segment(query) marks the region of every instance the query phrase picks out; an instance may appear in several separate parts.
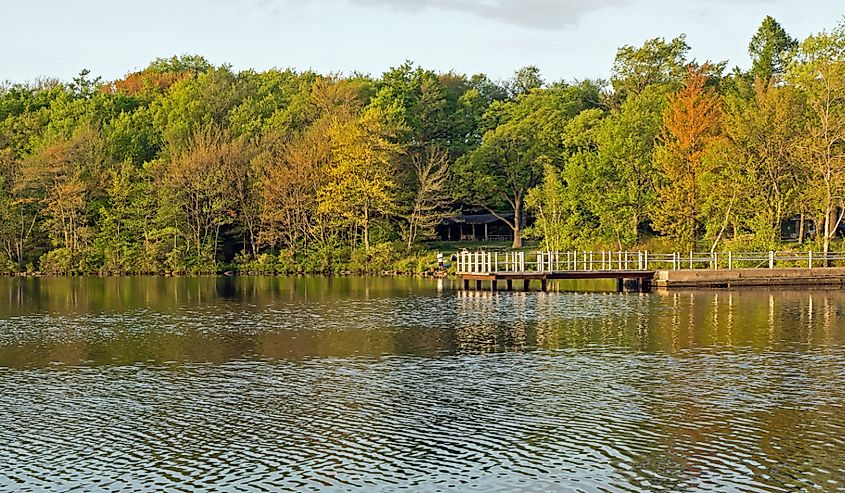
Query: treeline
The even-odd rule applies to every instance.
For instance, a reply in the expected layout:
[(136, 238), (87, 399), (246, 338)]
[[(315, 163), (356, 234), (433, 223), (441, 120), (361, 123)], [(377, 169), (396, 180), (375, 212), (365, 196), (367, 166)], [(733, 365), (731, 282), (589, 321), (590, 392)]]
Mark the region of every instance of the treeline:
[(652, 249), (767, 249), (780, 247), (782, 221), (798, 217), (798, 238), (828, 250), (841, 228), (845, 202), (845, 24), (797, 42), (773, 18), (766, 18), (748, 46), (753, 66), (748, 72), (719, 63), (690, 61), (685, 38), (651, 40), (640, 46), (619, 48), (609, 81), (545, 82), (536, 68), (526, 66), (506, 81), (425, 70), (408, 62), (376, 78), (357, 74), (342, 76), (282, 70), (236, 72), (193, 55), (156, 60), (143, 70), (111, 83), (92, 78), (87, 70), (68, 84), (53, 80), (0, 85), (0, 272), (104, 273), (215, 272), (223, 268), (284, 272), (321, 272), (425, 269), (433, 258), (419, 242), (431, 238), (440, 219), (460, 211), (487, 211), (502, 215), (513, 229), (517, 248), (525, 237), (538, 239), (549, 249), (624, 248), (647, 245)]

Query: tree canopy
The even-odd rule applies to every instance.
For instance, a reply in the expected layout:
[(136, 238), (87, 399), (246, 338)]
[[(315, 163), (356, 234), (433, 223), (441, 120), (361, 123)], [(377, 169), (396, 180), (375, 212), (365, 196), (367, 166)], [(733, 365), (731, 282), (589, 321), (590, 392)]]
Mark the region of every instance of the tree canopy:
[(617, 50), (609, 80), (549, 81), (531, 64), (519, 69), (507, 80), (494, 80), (483, 74), (439, 73), (406, 61), (378, 76), (325, 74), (287, 69), (237, 71), (191, 54), (160, 59), (118, 80), (106, 82), (87, 69), (68, 82), (49, 79), (0, 86), (0, 272), (103, 273), (213, 272), (228, 268), (290, 272), (339, 272), (351, 269), (389, 268), (402, 252), (422, 252), (442, 220), (450, 214), (492, 213), (510, 226), (514, 248), (535, 240), (548, 249), (627, 248), (776, 248), (792, 240), (801, 248), (840, 248), (845, 214), (845, 23), (797, 41), (774, 18), (766, 17), (748, 44), (748, 70), (723, 71), (727, 62), (691, 61), (686, 37), (656, 38)]

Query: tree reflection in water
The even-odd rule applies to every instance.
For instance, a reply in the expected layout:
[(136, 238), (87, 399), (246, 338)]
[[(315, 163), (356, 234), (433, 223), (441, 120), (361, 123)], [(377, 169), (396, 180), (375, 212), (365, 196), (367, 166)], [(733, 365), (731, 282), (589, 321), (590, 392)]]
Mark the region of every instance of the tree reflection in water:
[(248, 485), (254, 489), (289, 490), (387, 485), (439, 490), (456, 483), (482, 490), (569, 490), (761, 491), (845, 488), (845, 394), (844, 293), (840, 291), (760, 290), (617, 294), (597, 285), (578, 291), (528, 292), (460, 292), (445, 281), (376, 278), (14, 279), (0, 279), (0, 450), (0, 490), (28, 483), (34, 490), (104, 480), (139, 486), (153, 483), (164, 489), (231, 489)]

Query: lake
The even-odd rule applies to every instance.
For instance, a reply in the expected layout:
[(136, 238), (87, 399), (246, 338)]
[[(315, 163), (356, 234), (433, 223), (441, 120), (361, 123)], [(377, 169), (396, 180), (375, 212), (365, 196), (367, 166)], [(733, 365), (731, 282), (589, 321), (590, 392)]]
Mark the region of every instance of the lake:
[(686, 291), (644, 294), (605, 293), (601, 284), (567, 285), (578, 292), (460, 292), (457, 282), (400, 278), (130, 278), (0, 279), (0, 490), (29, 491), (204, 491), (754, 491), (845, 490), (845, 292), (820, 290)]

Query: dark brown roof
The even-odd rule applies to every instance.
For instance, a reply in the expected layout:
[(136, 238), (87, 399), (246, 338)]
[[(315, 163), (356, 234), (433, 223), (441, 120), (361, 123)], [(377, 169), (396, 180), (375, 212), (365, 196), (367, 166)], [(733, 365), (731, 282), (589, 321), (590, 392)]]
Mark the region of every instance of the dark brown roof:
[[(490, 224), (502, 221), (500, 218), (493, 214), (479, 214), (477, 215), (463, 215), (446, 218), (442, 220), (441, 224), (447, 226), (464, 224), (471, 225), (479, 225)], [(511, 213), (498, 214), (509, 220), (513, 218), (513, 214)]]

